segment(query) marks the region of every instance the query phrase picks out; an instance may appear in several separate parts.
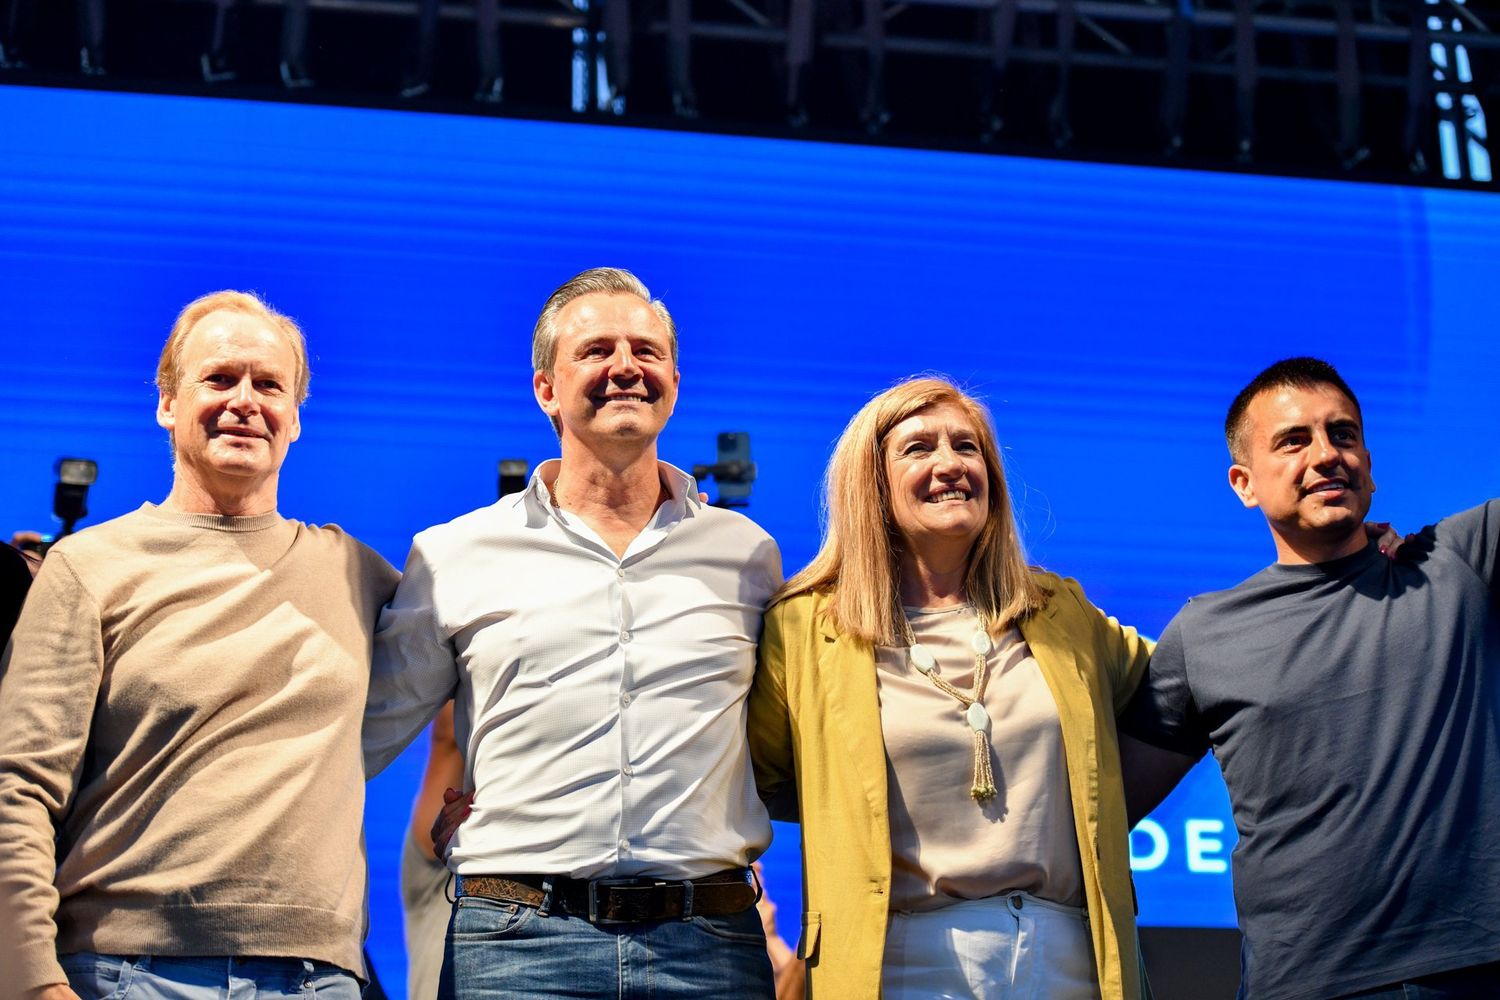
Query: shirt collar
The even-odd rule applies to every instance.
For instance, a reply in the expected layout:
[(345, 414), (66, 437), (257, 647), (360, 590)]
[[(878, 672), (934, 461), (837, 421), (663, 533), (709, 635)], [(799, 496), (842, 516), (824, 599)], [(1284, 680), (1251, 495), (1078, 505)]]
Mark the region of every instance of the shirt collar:
[[(704, 506), (699, 496), (700, 490), (694, 477), (669, 463), (658, 460), (658, 473), (669, 494), (669, 499), (658, 511), (652, 522), (653, 525), (663, 526), (697, 514)], [(555, 481), (561, 459), (552, 459), (540, 463), (533, 472), (524, 495), (524, 501), (537, 513), (556, 513), (547, 481)]]

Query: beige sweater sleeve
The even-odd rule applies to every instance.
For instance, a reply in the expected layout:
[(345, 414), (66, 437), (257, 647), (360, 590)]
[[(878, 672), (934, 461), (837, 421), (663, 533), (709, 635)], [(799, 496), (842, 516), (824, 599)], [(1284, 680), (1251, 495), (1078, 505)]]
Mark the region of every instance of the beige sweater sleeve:
[(99, 608), (93, 597), (77, 579), (65, 553), (53, 553), (39, 571), (0, 667), (0, 846), (0, 971), (0, 984), (18, 993), (67, 980), (56, 958), (54, 917), (60, 900), (53, 883), (56, 867), (55, 826), (68, 809), (76, 788), (104, 666)]

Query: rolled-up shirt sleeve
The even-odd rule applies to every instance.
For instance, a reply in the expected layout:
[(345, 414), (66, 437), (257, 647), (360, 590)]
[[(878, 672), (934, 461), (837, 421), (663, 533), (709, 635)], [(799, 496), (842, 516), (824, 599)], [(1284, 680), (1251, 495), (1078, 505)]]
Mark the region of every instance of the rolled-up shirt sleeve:
[(458, 674), (454, 648), (437, 615), (434, 574), (422, 551), (420, 535), (412, 547), (402, 579), (390, 604), (382, 612), (376, 630), (370, 683), (362, 735), (366, 777), (377, 775), (412, 741), (456, 690)]

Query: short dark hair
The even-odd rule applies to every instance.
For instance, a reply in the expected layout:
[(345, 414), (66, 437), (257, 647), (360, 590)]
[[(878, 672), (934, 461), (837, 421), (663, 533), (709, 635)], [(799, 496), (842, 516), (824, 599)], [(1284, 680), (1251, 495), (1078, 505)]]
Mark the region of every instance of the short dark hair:
[(1228, 409), (1224, 426), (1226, 442), (1232, 458), (1237, 462), (1242, 461), (1245, 454), (1245, 415), (1251, 402), (1262, 393), (1270, 390), (1286, 388), (1311, 388), (1324, 385), (1332, 386), (1344, 394), (1354, 406), (1357, 415), (1363, 420), (1359, 402), (1353, 391), (1332, 365), (1320, 359), (1304, 356), (1280, 360), (1264, 369), (1239, 392)]

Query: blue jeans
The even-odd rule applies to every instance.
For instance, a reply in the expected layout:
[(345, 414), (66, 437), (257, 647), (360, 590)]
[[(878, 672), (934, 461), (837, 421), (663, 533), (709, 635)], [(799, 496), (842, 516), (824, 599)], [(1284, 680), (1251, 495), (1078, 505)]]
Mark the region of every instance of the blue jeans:
[(502, 998), (509, 1000), (553, 1000), (607, 997), (623, 1000), (702, 1000), (774, 1000), (773, 978), (760, 918), (754, 908), (730, 915), (641, 923), (593, 925), (581, 918), (553, 912), (544, 918), (535, 908), (478, 897), (460, 897), (450, 921), (438, 994), (439, 1000)]
[(59, 959), (73, 991), (83, 1000), (270, 1000), (274, 998), (296, 998), (304, 1000), (360, 1000), (362, 986), (352, 973), (325, 963), (286, 958), (186, 957), (154, 956), (124, 957), (85, 952), (63, 955)]
[(1403, 983), (1394, 984), (1351, 995), (1344, 1000), (1494, 1000), (1500, 996), (1500, 961), (1419, 977)]

